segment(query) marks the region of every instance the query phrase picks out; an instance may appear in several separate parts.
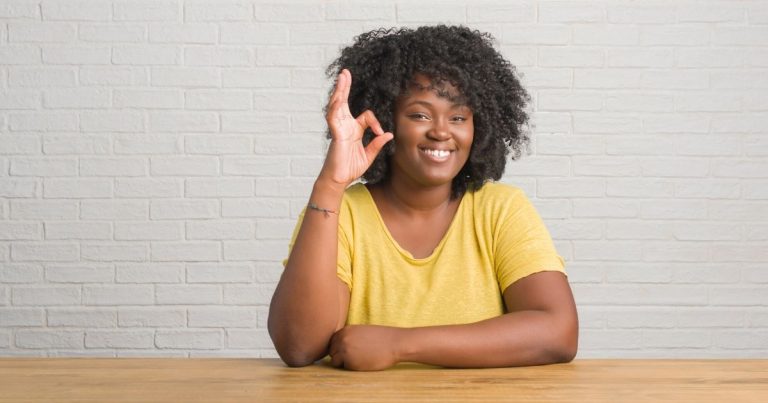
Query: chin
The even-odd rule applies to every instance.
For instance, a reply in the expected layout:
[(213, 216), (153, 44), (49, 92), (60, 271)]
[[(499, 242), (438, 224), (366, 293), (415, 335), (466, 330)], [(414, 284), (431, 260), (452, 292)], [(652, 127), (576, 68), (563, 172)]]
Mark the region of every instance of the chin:
[(423, 178), (419, 181), (422, 185), (426, 187), (430, 187), (451, 186), (454, 176), (431, 176), (429, 177)]

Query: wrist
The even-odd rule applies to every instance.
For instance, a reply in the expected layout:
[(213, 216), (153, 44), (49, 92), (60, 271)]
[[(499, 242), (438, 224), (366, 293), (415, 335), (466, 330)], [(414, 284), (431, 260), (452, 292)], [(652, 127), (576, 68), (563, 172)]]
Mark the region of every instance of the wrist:
[(339, 210), (343, 196), (346, 187), (340, 184), (318, 178), (315, 183), (307, 205), (313, 205), (318, 207), (317, 210), (327, 210), (337, 213)]
[(343, 195), (344, 192), (349, 185), (349, 183), (341, 183), (325, 177), (321, 174), (316, 180), (313, 187), (313, 192), (331, 193), (334, 194)]
[(410, 328), (396, 328), (396, 330), (393, 342), (395, 355), (398, 362), (416, 362), (416, 349), (413, 343), (414, 339), (413, 335), (416, 329)]

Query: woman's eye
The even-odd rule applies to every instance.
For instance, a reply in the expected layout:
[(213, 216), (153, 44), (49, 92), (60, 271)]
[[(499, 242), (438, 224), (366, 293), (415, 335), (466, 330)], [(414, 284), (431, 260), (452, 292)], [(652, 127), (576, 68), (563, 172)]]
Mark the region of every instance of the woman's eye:
[(428, 116), (422, 113), (416, 113), (409, 115), (410, 118), (420, 120), (424, 120), (428, 119)]
[(452, 118), (454, 121), (463, 122), (467, 120), (464, 116), (456, 116)]

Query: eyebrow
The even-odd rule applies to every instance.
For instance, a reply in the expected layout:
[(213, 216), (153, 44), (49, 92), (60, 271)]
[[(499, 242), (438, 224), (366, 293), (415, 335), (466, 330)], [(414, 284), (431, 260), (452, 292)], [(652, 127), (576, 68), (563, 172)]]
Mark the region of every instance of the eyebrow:
[[(421, 105), (429, 107), (433, 106), (434, 105), (430, 102), (422, 100), (415, 100), (410, 102), (405, 105), (402, 106), (404, 107), (408, 107), (414, 105)], [(450, 109), (466, 108), (471, 110), (467, 104), (465, 103), (453, 103)]]
[(466, 105), (466, 99), (464, 95), (460, 93), (456, 94), (452, 94), (442, 86), (431, 83), (428, 85), (422, 85), (415, 81), (410, 81), (403, 89), (402, 95), (411, 93), (411, 89), (416, 89), (420, 91), (431, 91), (435, 93), (438, 97), (446, 99), (455, 104), (462, 105)]

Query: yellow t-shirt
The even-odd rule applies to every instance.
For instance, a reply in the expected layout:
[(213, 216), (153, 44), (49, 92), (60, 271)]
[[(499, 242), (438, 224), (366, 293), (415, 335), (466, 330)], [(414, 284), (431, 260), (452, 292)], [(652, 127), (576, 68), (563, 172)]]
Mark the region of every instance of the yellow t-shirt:
[[(480, 190), (465, 193), (454, 218), (444, 237), (429, 257), (418, 259), (399, 246), (386, 227), (368, 190), (363, 184), (356, 184), (346, 190), (339, 213), (337, 276), (350, 287), (350, 301), (347, 324), (372, 324), (402, 327), (412, 327), (471, 323), (502, 315), (505, 311), (502, 294), (507, 287), (519, 279), (540, 271), (564, 271), (564, 261), (557, 253), (548, 232), (533, 206), (520, 189), (497, 183), (486, 183)], [(303, 217), (303, 212), (293, 234), (292, 247)]]

